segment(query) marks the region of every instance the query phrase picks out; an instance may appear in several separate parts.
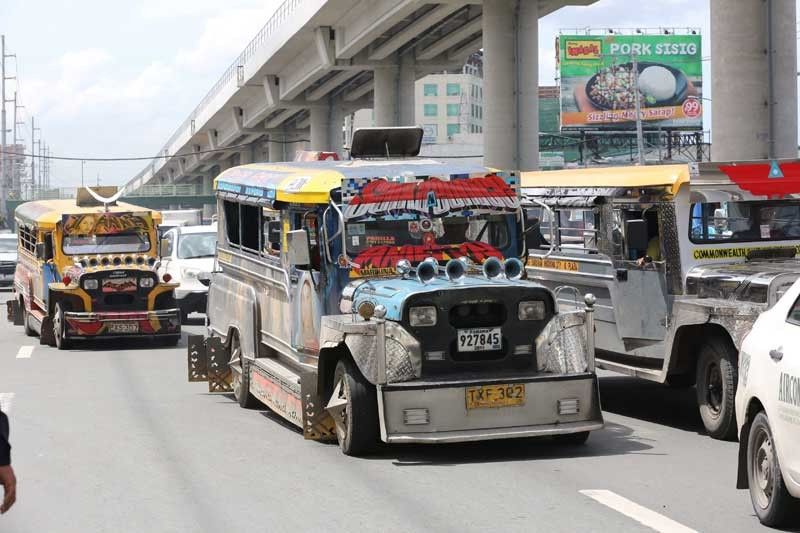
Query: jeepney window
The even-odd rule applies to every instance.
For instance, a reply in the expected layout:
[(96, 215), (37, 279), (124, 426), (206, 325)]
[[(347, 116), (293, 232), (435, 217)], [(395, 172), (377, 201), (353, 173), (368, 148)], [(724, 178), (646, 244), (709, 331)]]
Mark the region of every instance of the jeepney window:
[(692, 204), (689, 231), (691, 242), (698, 244), (706, 244), (732, 242), (746, 242), (792, 240), (800, 240), (800, 202), (782, 201), (743, 201), (741, 202), (713, 202)]
[(225, 218), (226, 234), (228, 242), (231, 246), (238, 247), (240, 243), (239, 224), (239, 204), (228, 201), (223, 201), (223, 209)]
[(33, 254), (35, 253), (36, 238), (36, 234), (30, 227), (26, 226), (21, 226), (19, 230), (19, 239), (20, 245), (22, 249)]
[(239, 206), (240, 224), (239, 222), (241, 241), (240, 240), (241, 248), (259, 255), (261, 248), (261, 208), (257, 206), (245, 205), (244, 204)]
[(64, 235), (62, 246), (63, 252), (68, 255), (80, 255), (104, 253), (126, 253), (145, 252), (149, 250), (151, 245), (148, 233), (132, 232), (121, 233), (109, 234)]

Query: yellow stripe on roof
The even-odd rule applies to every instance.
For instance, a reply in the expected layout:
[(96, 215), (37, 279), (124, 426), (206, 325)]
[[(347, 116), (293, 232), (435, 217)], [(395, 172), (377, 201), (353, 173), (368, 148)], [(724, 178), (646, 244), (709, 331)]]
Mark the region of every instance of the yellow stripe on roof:
[[(42, 200), (26, 202), (18, 206), (15, 211), (15, 217), (21, 221), (31, 223), (46, 229), (51, 229), (62, 220), (62, 215), (85, 214), (100, 214), (106, 212), (105, 208), (101, 206), (83, 207), (77, 206), (75, 198), (65, 200)], [(108, 212), (112, 213), (127, 212), (150, 212), (155, 224), (159, 224), (161, 220), (160, 212), (143, 207), (118, 201), (117, 205), (109, 206)]]
[(521, 172), (521, 187), (526, 188), (631, 188), (654, 187), (669, 187), (672, 194), (676, 194), (682, 185), (690, 181), (690, 173), (689, 166), (684, 164), (668, 165), (607, 167), (597, 167), (551, 171)]

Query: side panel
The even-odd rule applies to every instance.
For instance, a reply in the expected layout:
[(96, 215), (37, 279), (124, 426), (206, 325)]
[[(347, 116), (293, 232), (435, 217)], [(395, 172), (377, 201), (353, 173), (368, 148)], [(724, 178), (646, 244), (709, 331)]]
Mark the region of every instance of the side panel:
[(259, 315), (257, 307), (256, 289), (248, 279), (235, 278), (228, 273), (230, 269), (223, 266), (223, 272), (215, 274), (209, 289), (208, 304), (208, 319), (211, 330), (218, 336), (227, 341), (228, 332), (232, 329), (238, 330), (243, 353), (251, 358), (257, 355), (257, 326), (259, 322)]

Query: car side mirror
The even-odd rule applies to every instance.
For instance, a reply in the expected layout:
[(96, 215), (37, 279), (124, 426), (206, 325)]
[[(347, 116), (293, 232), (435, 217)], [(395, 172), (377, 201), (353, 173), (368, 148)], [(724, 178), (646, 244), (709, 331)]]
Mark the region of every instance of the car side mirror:
[(649, 242), (647, 230), (647, 221), (640, 219), (625, 220), (625, 236), (627, 248), (629, 250), (636, 250), (640, 252), (644, 252), (647, 250)]
[(300, 266), (307, 266), (311, 264), (309, 249), (309, 241), (308, 232), (302, 229), (288, 232), (288, 255), (290, 264), (297, 267)]
[(200, 272), (197, 276), (197, 280), (203, 285), (207, 287), (210, 287), (212, 279), (211, 278), (211, 273), (205, 272)]

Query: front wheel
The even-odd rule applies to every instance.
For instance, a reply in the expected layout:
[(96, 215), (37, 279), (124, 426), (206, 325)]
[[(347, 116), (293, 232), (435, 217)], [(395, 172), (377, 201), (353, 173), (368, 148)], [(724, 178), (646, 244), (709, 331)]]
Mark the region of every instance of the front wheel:
[(724, 440), (734, 440), (736, 436), (735, 398), (737, 379), (737, 357), (735, 349), (729, 341), (716, 337), (712, 337), (704, 342), (700, 350), (698, 359), (696, 387), (699, 410), (705, 429), (712, 438)]
[(65, 337), (66, 325), (63, 310), (60, 303), (56, 303), (54, 307), (52, 323), (53, 325), (53, 335), (57, 349), (64, 350), (69, 348), (69, 342)]
[(749, 433), (747, 445), (747, 470), (751, 500), (755, 511), (761, 523), (770, 527), (777, 527), (787, 525), (792, 516), (800, 516), (800, 502), (792, 497), (788, 492), (784, 483), (776, 450), (768, 419), (764, 412), (760, 412), (755, 417)]
[(326, 407), (333, 419), (335, 424), (338, 443), (343, 453), (347, 455), (354, 456), (365, 454), (373, 450), (379, 439), (377, 399), (375, 387), (367, 381), (354, 364), (349, 359), (343, 359), (338, 362), (334, 373), (333, 388), (332, 394)]
[(233, 333), (230, 343), (230, 354), (229, 367), (231, 371), (232, 388), (234, 396), (239, 404), (243, 408), (252, 408), (256, 406), (258, 401), (250, 392), (250, 382), (249, 361), (244, 357), (238, 335)]

